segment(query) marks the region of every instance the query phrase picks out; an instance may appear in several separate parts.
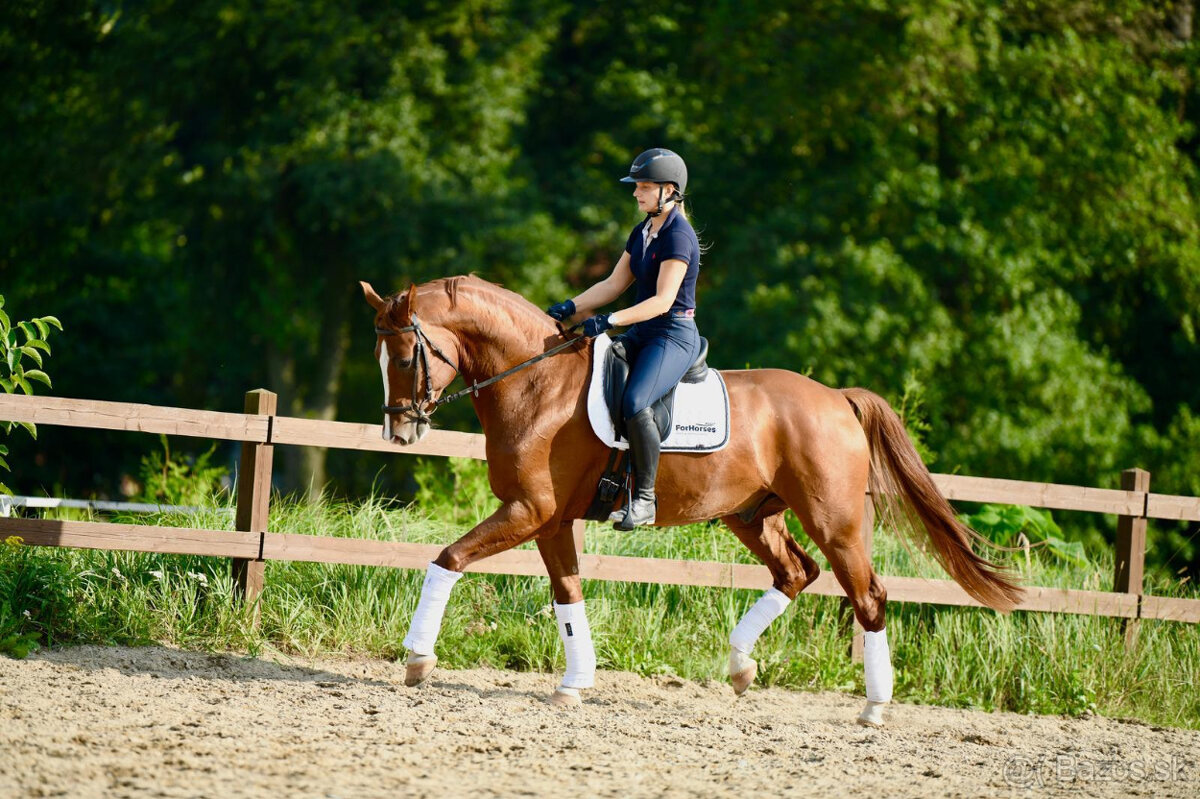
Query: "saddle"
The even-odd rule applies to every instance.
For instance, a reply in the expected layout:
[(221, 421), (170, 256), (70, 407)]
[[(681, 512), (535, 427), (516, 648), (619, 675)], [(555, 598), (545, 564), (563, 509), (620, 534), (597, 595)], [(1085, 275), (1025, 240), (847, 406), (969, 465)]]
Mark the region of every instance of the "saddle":
[[(628, 438), (622, 411), (622, 401), (630, 371), (630, 367), (624, 341), (619, 335), (614, 340), (605, 357), (604, 370), (604, 397), (617, 435), (621, 438)], [(672, 418), (676, 386), (672, 388), (651, 406), (661, 441), (666, 439), (672, 431)], [(704, 381), (709, 371), (706, 361), (708, 350), (708, 340), (701, 336), (699, 355), (681, 379), (682, 383), (700, 383)]]
[[(628, 494), (631, 472), (626, 429), (621, 411), (622, 400), (630, 370), (625, 344), (621, 338), (600, 337), (597, 341), (588, 391), (588, 418), (597, 437), (611, 449), (608, 461), (599, 479), (595, 496), (583, 518), (602, 521), (608, 519), (611, 512), (622, 504)], [(678, 416), (673, 411), (677, 385), (652, 406), (660, 439), (665, 444), (665, 451), (709, 452), (720, 450), (728, 443), (730, 423), (728, 395), (719, 372), (709, 370), (706, 363), (708, 341), (701, 338), (700, 354), (681, 380), (681, 404)]]

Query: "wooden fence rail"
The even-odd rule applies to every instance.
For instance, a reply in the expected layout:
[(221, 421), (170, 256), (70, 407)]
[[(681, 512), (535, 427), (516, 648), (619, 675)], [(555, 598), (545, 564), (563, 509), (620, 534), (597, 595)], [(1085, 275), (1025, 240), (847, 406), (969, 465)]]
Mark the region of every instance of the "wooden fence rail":
[[(262, 590), (265, 561), (286, 560), (422, 569), (441, 551), (441, 545), (325, 537), (271, 532), (267, 527), (272, 451), (276, 444), (485, 459), (483, 436), (435, 430), (419, 443), (404, 448), (381, 440), (378, 426), (276, 416), (275, 395), (263, 390), (247, 393), (244, 415), (91, 400), (0, 395), (0, 420), (242, 441), (243, 449), (238, 481), (236, 531), (226, 531), (88, 522), (0, 518), (0, 538), (19, 535), (27, 544), (231, 557), (238, 590), (250, 601)], [(1146, 596), (1142, 583), (1146, 519), (1200, 521), (1200, 498), (1149, 493), (1149, 473), (1128, 469), (1119, 490), (952, 475), (933, 475), (937, 485), (952, 500), (1013, 504), (1118, 515), (1115, 588), (1110, 592), (1028, 586), (1019, 610), (1107, 616), (1124, 619), (1129, 641), (1140, 618), (1200, 624), (1200, 600)], [(585, 579), (765, 590), (772, 582), (767, 568), (757, 565), (580, 554), (580, 572)], [(959, 606), (980, 606), (953, 581), (881, 576), (891, 601)], [(535, 551), (515, 550), (490, 557), (470, 567), (475, 572), (541, 576), (546, 573)], [(812, 595), (845, 596), (835, 579), (825, 572), (805, 590)]]

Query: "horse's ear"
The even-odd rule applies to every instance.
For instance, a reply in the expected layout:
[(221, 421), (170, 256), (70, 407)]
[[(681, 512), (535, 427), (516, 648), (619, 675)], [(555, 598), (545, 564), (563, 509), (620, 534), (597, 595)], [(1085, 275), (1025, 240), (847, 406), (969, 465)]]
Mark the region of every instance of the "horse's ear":
[(364, 281), (360, 281), (360, 286), (366, 300), (377, 312), (381, 311), (385, 307), (386, 303), (377, 293), (370, 284)]
[(417, 297), (417, 286), (413, 283), (407, 293), (406, 302), (407, 313), (410, 321), (416, 310), (415, 304)]

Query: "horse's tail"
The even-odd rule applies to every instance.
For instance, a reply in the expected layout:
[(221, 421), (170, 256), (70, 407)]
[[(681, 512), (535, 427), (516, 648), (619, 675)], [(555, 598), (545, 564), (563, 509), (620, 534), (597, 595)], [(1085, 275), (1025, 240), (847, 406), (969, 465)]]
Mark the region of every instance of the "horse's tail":
[(972, 550), (971, 539), (983, 537), (957, 519), (951, 506), (939, 490), (911, 441), (901, 420), (885, 399), (863, 388), (848, 388), (841, 391), (855, 411), (868, 438), (871, 461), (869, 484), (873, 505), (880, 520), (918, 541), (923, 529), (935, 548), (936, 558), (953, 579), (970, 595), (983, 604), (1004, 613), (1010, 610), (1021, 600), (1023, 592), (1006, 569), (979, 556)]

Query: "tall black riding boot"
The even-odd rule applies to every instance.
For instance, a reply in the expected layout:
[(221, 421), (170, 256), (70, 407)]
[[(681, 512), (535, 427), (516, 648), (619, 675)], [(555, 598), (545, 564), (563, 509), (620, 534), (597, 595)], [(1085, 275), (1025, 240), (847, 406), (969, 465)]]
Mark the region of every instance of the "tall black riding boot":
[(655, 485), (660, 452), (659, 433), (652, 408), (646, 408), (631, 418), (626, 420), (626, 424), (634, 470), (634, 483), (625, 517), (615, 526), (619, 529), (629, 531), (640, 525), (646, 525), (655, 523), (656, 509)]

